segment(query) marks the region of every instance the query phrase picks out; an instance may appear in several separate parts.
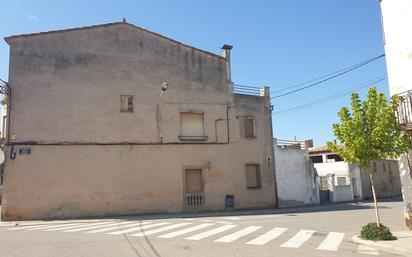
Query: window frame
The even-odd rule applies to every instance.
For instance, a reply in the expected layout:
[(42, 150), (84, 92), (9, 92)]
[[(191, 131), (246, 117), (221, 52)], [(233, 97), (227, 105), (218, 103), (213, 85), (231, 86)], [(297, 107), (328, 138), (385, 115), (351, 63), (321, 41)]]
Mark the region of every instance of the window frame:
[[(337, 176), (336, 179), (336, 186), (348, 186), (348, 184), (347, 177), (343, 176)], [(341, 178), (341, 180), (344, 179), (344, 184), (340, 184), (339, 182)]]
[[(242, 120), (243, 134), (243, 138), (250, 139), (256, 139), (257, 136), (256, 121), (255, 117), (251, 116), (244, 116)], [(245, 127), (246, 120), (252, 120), (253, 131), (253, 135), (252, 136), (246, 135), (246, 125)]]
[[(120, 95), (120, 112), (123, 113), (133, 113), (134, 111), (134, 95)], [(126, 98), (127, 100), (127, 106), (123, 106), (123, 98)], [(129, 105), (129, 100), (131, 97), (131, 108)]]
[[(246, 163), (244, 167), (245, 167), (245, 181), (247, 189), (260, 189), (262, 188), (261, 173), (261, 167), (259, 163)], [(256, 186), (249, 186), (248, 180), (248, 176), (247, 171), (248, 173), (247, 167), (249, 166), (255, 166), (256, 168)]]
[[(180, 120), (179, 127), (179, 132), (178, 139), (181, 141), (206, 141), (208, 138), (209, 137), (205, 135), (205, 114), (204, 112), (196, 111), (180, 111), (179, 114), (179, 122)], [(182, 132), (182, 123), (184, 114), (196, 114), (201, 116), (202, 120), (202, 130), (201, 135), (184, 135)]]

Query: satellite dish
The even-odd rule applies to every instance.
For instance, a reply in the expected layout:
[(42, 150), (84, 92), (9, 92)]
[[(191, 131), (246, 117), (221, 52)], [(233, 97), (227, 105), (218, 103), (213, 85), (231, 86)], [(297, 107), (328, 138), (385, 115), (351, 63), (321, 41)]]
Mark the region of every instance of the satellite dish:
[(5, 156), (3, 151), (1, 149), (0, 152), (0, 164), (3, 164), (5, 159)]

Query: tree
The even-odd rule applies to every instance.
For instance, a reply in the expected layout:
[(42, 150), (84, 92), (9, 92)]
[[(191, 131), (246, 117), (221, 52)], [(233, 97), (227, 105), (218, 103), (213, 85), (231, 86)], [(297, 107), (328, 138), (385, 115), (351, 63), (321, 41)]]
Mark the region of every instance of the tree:
[(373, 177), (372, 166), (372, 161), (377, 160), (382, 160), (388, 158), (396, 158), (405, 153), (410, 145), (410, 141), (404, 132), (398, 129), (398, 125), (396, 117), (397, 104), (399, 97), (394, 95), (389, 102), (383, 93), (378, 93), (375, 87), (369, 88), (367, 100), (361, 102), (358, 93), (353, 93), (351, 99), (351, 104), (352, 114), (347, 107), (343, 107), (338, 113), (341, 122), (333, 124), (333, 130), (334, 134), (341, 143), (339, 145), (328, 142), (327, 145), (330, 150), (336, 152), (343, 158), (345, 162), (356, 164), (363, 168), (367, 168), (370, 179), (375, 209), (376, 221), (378, 228), (380, 224), (379, 212)]

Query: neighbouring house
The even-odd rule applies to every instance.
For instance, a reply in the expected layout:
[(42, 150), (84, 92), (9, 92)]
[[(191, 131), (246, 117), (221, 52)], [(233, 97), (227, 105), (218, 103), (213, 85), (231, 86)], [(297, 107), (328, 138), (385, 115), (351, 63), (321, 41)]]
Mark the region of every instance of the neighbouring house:
[[(320, 203), (331, 202), (342, 202), (368, 199), (372, 199), (372, 194), (369, 176), (367, 171), (357, 165), (344, 162), (342, 158), (336, 153), (332, 152), (325, 146), (321, 147), (314, 147), (309, 149), (309, 153), (319, 178), (320, 192)], [(373, 168), (376, 193), (378, 198), (386, 198), (401, 195), (401, 188), (398, 164), (396, 160), (379, 160), (373, 162)]]
[(313, 146), (313, 140), (301, 141), (293, 141), (274, 139), (275, 159), (275, 165), (277, 185), (278, 206), (281, 208), (288, 207), (293, 207), (309, 205), (315, 205), (319, 204), (319, 196), (318, 179), (311, 159), (310, 158), (308, 149)]
[(231, 78), (230, 59), (231, 46), (224, 44), (222, 56), (184, 44), (125, 22), (117, 22), (101, 25), (5, 37), (10, 47), (9, 85), (11, 89), (7, 96), (7, 114), (2, 133), (7, 139), (3, 193), (2, 220), (78, 217), (144, 213), (255, 208), (269, 208), (277, 206), (272, 136), (271, 106), (269, 89), (234, 85)]
[[(412, 34), (411, 30), (412, 22), (412, 1), (408, 0), (399, 0), (395, 1), (385, 0), (379, 0), (382, 14), (382, 22), (388, 77), (389, 86), (391, 95), (399, 95), (401, 100), (398, 107), (398, 120), (401, 129), (405, 130), (410, 136), (412, 133), (412, 43)], [(412, 232), (412, 172), (411, 170), (412, 148), (409, 151), (401, 156), (399, 160), (400, 173), (404, 203), (404, 209), (405, 223), (407, 228)]]

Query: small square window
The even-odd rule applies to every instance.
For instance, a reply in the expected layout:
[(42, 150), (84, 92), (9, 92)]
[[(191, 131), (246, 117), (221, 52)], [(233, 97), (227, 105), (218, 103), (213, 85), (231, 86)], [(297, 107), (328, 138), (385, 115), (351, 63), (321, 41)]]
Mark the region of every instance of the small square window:
[(337, 186), (343, 186), (347, 185), (347, 181), (346, 177), (337, 177)]
[(247, 188), (251, 189), (256, 188), (260, 188), (261, 186), (261, 182), (259, 165), (257, 164), (246, 164), (246, 176)]
[(132, 112), (134, 111), (133, 104), (133, 98), (135, 98), (131, 95), (121, 95), (120, 98), (120, 111), (123, 112)]
[(254, 138), (256, 137), (255, 128), (255, 120), (252, 118), (244, 118), (244, 137), (247, 138)]

